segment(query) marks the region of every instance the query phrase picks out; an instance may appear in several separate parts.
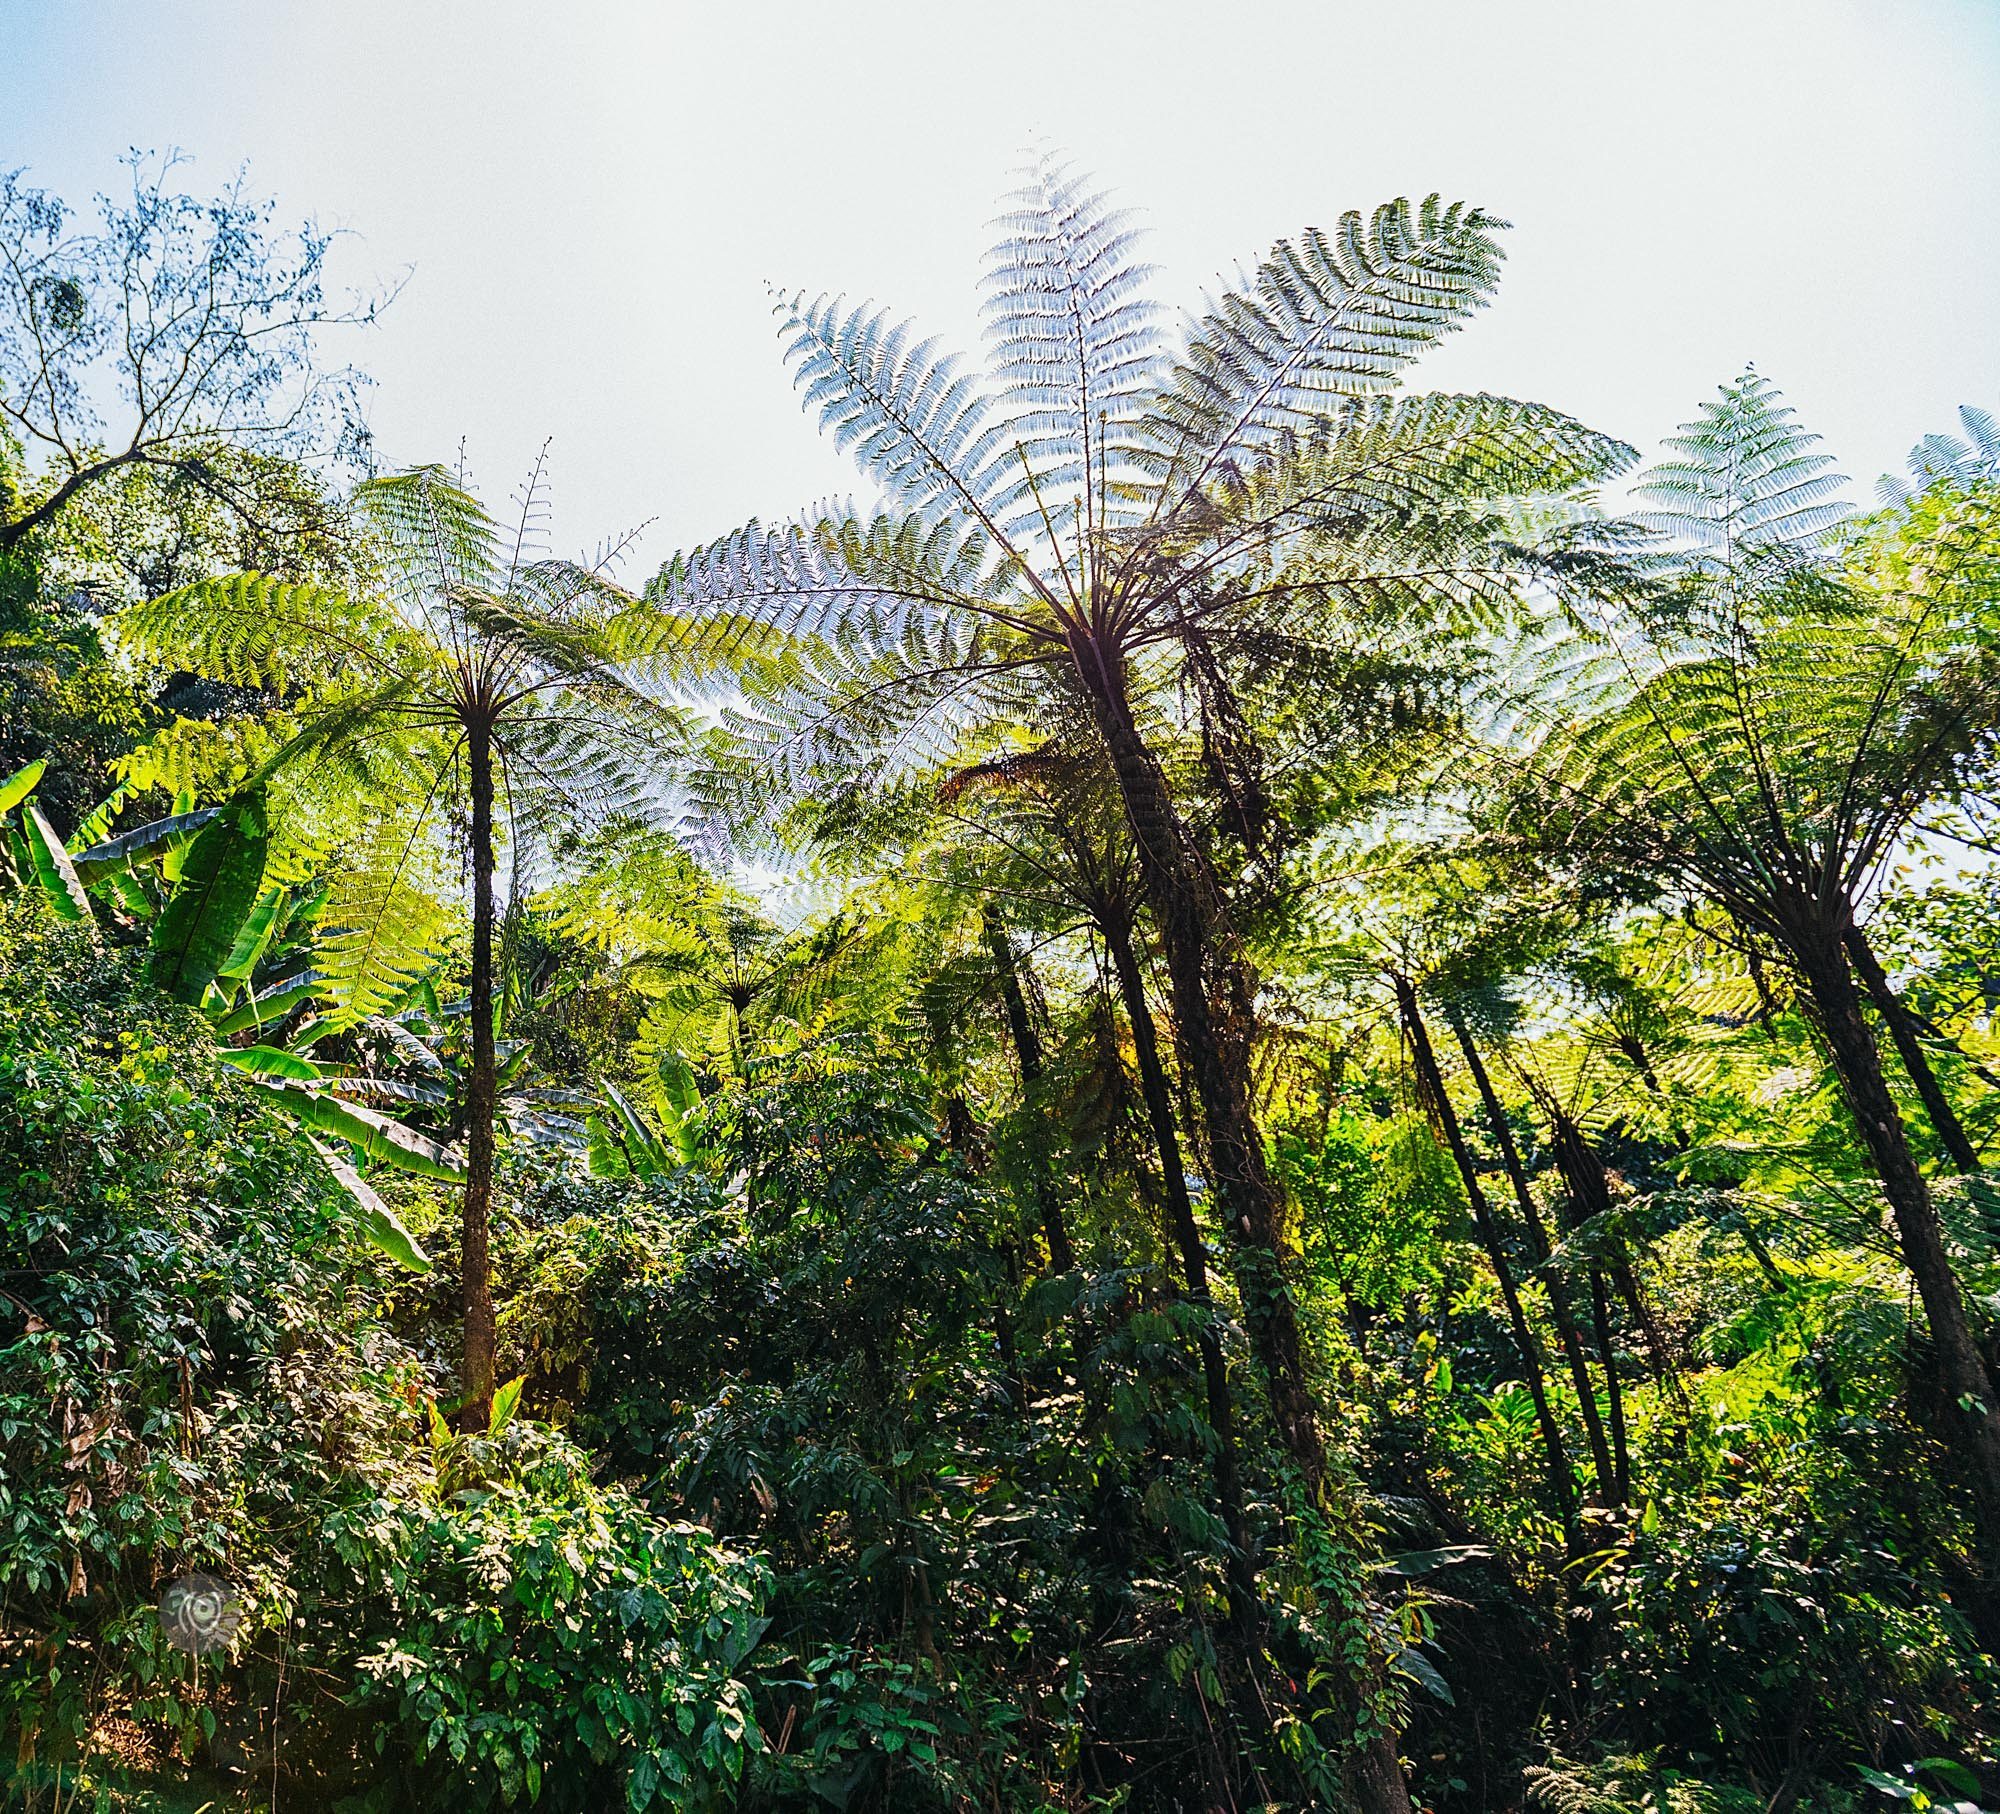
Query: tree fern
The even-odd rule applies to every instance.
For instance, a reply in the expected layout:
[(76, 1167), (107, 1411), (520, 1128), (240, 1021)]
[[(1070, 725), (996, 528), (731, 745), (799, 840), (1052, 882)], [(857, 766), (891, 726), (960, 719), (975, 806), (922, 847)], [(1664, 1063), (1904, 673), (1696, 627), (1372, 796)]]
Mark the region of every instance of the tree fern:
[(1819, 438), (1804, 430), (1773, 385), (1753, 370), (1721, 388), (1719, 397), (1703, 404), (1699, 417), (1665, 442), (1673, 457), (1651, 470), (1635, 492), (1650, 507), (1638, 520), (1685, 547), (1692, 566), (1721, 572), (1756, 550), (1814, 551), (1850, 514), (1839, 495), (1846, 482), (1827, 455), (1814, 452)]
[[(476, 1406), (490, 1393), (494, 1329), (484, 1250), (493, 1165), (497, 1067), (492, 983), (495, 856), (552, 830), (648, 806), (660, 757), (686, 742), (686, 721), (627, 678), (632, 600), (601, 567), (553, 559), (540, 546), (546, 504), (539, 467), (524, 489), (512, 529), (505, 532), (456, 474), (425, 466), (358, 487), (353, 505), (372, 535), (376, 587), (353, 595), (246, 574), (185, 589), (127, 612), (120, 633), (133, 651), (289, 697), (279, 720), (237, 741), (236, 753), (303, 830), (301, 856), (333, 868), (314, 973), (330, 1027), (351, 1028), (394, 1009), (433, 963), (444, 921), (442, 861), (462, 805), (471, 833), (473, 1075), (465, 1198), (467, 1393)], [(186, 760), (214, 761), (223, 752), (183, 737), (131, 767), (164, 780)]]
[[(985, 726), (1043, 720), (1072, 692), (1130, 825), (1206, 1130), (1218, 1214), (1238, 1241), (1246, 1321), (1291, 1456), (1312, 1493), (1326, 1470), (1284, 1270), (1283, 1212), (1256, 1126), (1236, 935), (1211, 861), (1181, 812), (1162, 752), (1191, 710), (1211, 725), (1231, 717), (1233, 689), (1258, 685), (1274, 645), (1293, 674), (1316, 654), (1375, 703), (1406, 680), (1409, 661), (1349, 658), (1370, 618), (1386, 645), (1424, 624), (1500, 614), (1543, 569), (1525, 499), (1563, 498), (1622, 468), (1629, 451), (1555, 417), (1492, 400), (1380, 415), (1351, 405), (1393, 388), (1407, 364), (1483, 305), (1498, 274), (1497, 220), (1463, 204), (1395, 202), (1277, 245), (1253, 276), (1172, 336), (1150, 308), (1133, 228), (1084, 177), (1044, 157), (1007, 201), (987, 273), (988, 383), (876, 306), (788, 297), (778, 312), (802, 401), (882, 491), (895, 521), (824, 511), (779, 532), (752, 527), (668, 563), (646, 595), (670, 646), (703, 620), (752, 621), (793, 641), (762, 648), (728, 724), (736, 749), (714, 765), (717, 795), (761, 833), (771, 816), (756, 771), (821, 801), (848, 793), (857, 773), (892, 787), (978, 741)], [(1364, 1771), (1381, 1809), (1407, 1809), (1395, 1760), (1376, 1742)]]

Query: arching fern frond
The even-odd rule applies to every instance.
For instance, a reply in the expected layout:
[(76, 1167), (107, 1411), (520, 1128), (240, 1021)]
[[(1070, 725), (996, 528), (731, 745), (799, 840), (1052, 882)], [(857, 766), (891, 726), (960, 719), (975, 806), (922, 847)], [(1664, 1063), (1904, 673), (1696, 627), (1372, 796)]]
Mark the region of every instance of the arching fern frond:
[(493, 590), (505, 587), (505, 565), (499, 526), (484, 506), (446, 467), (430, 464), (363, 482), (354, 492), (354, 504), (389, 558), (391, 580), (405, 596), (421, 602), (427, 595), (462, 587)]
[[(1109, 206), (1108, 194), (1046, 152), (1030, 162), (996, 224), (1000, 235), (988, 254), (983, 311), (991, 374), (1004, 388), (1009, 446), (1000, 457), (1024, 457), (1046, 495), (1061, 505), (1050, 523), (1058, 537), (1075, 534), (1081, 512), (1086, 533), (1106, 526), (1107, 502), (1128, 492), (1134, 433), (1156, 381), (1165, 350), (1158, 331), (1159, 309), (1144, 293), (1153, 268), (1134, 258), (1140, 236), (1129, 214)], [(1010, 532), (1033, 538), (1038, 524), (1018, 514)], [(1093, 481), (1100, 520), (1091, 522)]]
[(1928, 435), (1912, 449), (1907, 462), (1909, 480), (1886, 476), (1878, 482), (1878, 495), (1885, 506), (1900, 509), (1933, 486), (1943, 483), (1962, 489), (2000, 483), (2000, 417), (1971, 405), (1962, 405), (1958, 414), (1965, 438), (1941, 434)]
[(904, 507), (932, 523), (952, 514), (968, 517), (997, 539), (1005, 539), (1001, 526), (1022, 494), (1022, 482), (997, 455), (1006, 451), (1006, 432), (975, 377), (960, 372), (957, 357), (939, 353), (936, 338), (915, 340), (910, 322), (893, 323), (885, 310), (866, 304), (845, 308), (837, 296), (808, 304), (802, 295), (781, 301), (778, 310), (803, 404), (843, 448)]
[(1143, 461), (1158, 487), (1159, 508), (1171, 508), (1228, 462), (1246, 462), (1264, 452), (1282, 431), (1301, 429), (1336, 397), (1382, 391), (1413, 357), (1445, 336), (1486, 301), (1497, 279), (1501, 255), (1494, 233), (1505, 224), (1473, 207), (1430, 197), (1416, 210), (1403, 200), (1383, 204), (1365, 226), (1358, 212), (1348, 212), (1332, 234), (1315, 230), (1275, 246), (1245, 289), (1222, 296), (1199, 323), (1145, 420)]
[(234, 685), (283, 693), (295, 686), (342, 677), (383, 678), (400, 669), (401, 637), (393, 616), (368, 600), (316, 583), (295, 583), (254, 572), (198, 582), (126, 609), (115, 622), (118, 641), (135, 655), (186, 667)]
[(430, 817), (419, 810), (393, 819), (385, 815), (335, 870), (323, 916), (315, 958), (318, 994), (335, 1026), (343, 1029), (392, 1012), (436, 964), (448, 926), (448, 913), (439, 898), (443, 885)]

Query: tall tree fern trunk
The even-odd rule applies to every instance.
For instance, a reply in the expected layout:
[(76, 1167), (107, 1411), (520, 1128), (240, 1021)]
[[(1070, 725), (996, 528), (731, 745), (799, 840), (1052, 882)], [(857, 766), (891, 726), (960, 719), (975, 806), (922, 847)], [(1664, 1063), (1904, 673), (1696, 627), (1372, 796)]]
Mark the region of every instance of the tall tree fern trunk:
[[(1611, 1209), (1610, 1185), (1601, 1160), (1576, 1122), (1546, 1090), (1542, 1102), (1550, 1118), (1553, 1150), (1564, 1182), (1568, 1211), (1564, 1227), (1567, 1235)], [(1617, 1352), (1604, 1267), (1593, 1257), (1587, 1277), (1593, 1329), (1605, 1378), (1607, 1419), (1609, 1424), (1617, 1503), (1631, 1499), (1632, 1477), (1622, 1381), (1617, 1368)]]
[(1528, 1322), (1494, 1214), (1480, 1182), (1455, 1109), (1450, 1101), (1413, 983), (1398, 974), (1392, 980), (1417, 1071), (1459, 1171), (1473, 1214), (1474, 1222), (1498, 1283), (1543, 1442), (1550, 1486), (1566, 1535), (1574, 1536), (1574, 1509), (1568, 1457), (1548, 1399), (1541, 1351)]
[(1000, 982), (1003, 1001), (1029, 1116), (1037, 1136), (1030, 1156), (1036, 1200), (1054, 1274), (1066, 1274), (1075, 1269), (1074, 1250), (1053, 1177), (1040, 1138), (1042, 1079), (1044, 1070), (1042, 1048), (1031, 1018), (1017, 960), (1008, 932), (995, 911), (989, 906), (981, 916), (984, 936)]
[(1216, 885), (1188, 840), (1158, 764), (1138, 730), (1119, 675), (1100, 667), (1094, 648), (1080, 661), (1138, 847), (1143, 881), (1160, 936), (1180, 1039), (1207, 1135), (1215, 1195), (1235, 1250), (1246, 1327), (1267, 1383), (1279, 1436), (1315, 1502), (1324, 1498), (1327, 1466), (1316, 1410), (1308, 1388), (1293, 1301), (1281, 1262), (1283, 1203), (1269, 1170), (1251, 1106), (1247, 988), (1234, 966), (1231, 939)]
[(1530, 1188), (1526, 1172), (1502, 1106), (1476, 1044), (1461, 1016), (1449, 1017), (1515, 1196), (1549, 1300), (1550, 1311), (1576, 1394), (1601, 1498), (1609, 1503), (1615, 1490), (1615, 1471), (1581, 1335), (1564, 1280), (1549, 1266), (1554, 1250), (1544, 1218)]
[[(1137, 728), (1119, 664), (1098, 645), (1079, 636), (1072, 651), (1114, 770), (1139, 853), (1142, 877), (1161, 942), (1181, 1047), (1203, 1117), (1216, 1200), (1231, 1241), (1247, 1333), (1264, 1375), (1279, 1438), (1316, 1509), (1329, 1506), (1327, 1457), (1306, 1375), (1294, 1304), (1282, 1262), (1283, 1200), (1269, 1172), (1251, 1104), (1250, 991), (1215, 879), (1188, 839), (1159, 764)], [(1393, 1733), (1378, 1729), (1360, 1704), (1363, 1693), (1380, 1684), (1372, 1669), (1350, 1684), (1356, 1725), (1366, 1732), (1349, 1766), (1349, 1786), (1363, 1814), (1408, 1814), (1411, 1808)]]
[(1256, 1575), (1244, 1516), (1232, 1406), (1201, 1234), (1193, 1211), (1167, 1077), (1129, 923), (1113, 913), (1102, 923), (1134, 1042), (1143, 1099), (1163, 1174), (1169, 1221), (1181, 1260), (1184, 1293), (1199, 1317), (1197, 1338), (1203, 1369), (1208, 1418), (1216, 1446), (1214, 1469), (1218, 1504), (1232, 1550), (1228, 1568), (1233, 1617), (1246, 1629), (1256, 1606)]
[(1978, 1153), (1945, 1094), (1923, 1048), (1914, 1018), (1895, 992), (1870, 943), (1857, 925), (1848, 927), (1844, 942), (1856, 974), (1860, 977), (1875, 1008), (1885, 1024), (1943, 1148), (1957, 1173), (1969, 1175), (1981, 1169)]
[(1812, 927), (1788, 940), (1845, 1097), (1888, 1202), (1903, 1256), (1923, 1304), (1933, 1348), (1932, 1368), (1947, 1430), (1954, 1435), (1971, 1484), (1990, 1593), (2000, 1586), (2000, 1407), (1974, 1337), (1963, 1297), (1944, 1245), (1941, 1222), (1884, 1076), (1879, 1050), (1865, 1020), (1842, 938)]
[(494, 769), (490, 725), (475, 718), (466, 732), (470, 786), (473, 914), (469, 1013), (472, 1036), (472, 1063), (468, 1105), (468, 1172), (463, 1204), (462, 1268), (464, 1325), (462, 1423), (468, 1429), (485, 1429), (494, 1390), (497, 1340), (490, 1263), (490, 1225), (495, 1144), (497, 1073), (493, 1019), (494, 991)]

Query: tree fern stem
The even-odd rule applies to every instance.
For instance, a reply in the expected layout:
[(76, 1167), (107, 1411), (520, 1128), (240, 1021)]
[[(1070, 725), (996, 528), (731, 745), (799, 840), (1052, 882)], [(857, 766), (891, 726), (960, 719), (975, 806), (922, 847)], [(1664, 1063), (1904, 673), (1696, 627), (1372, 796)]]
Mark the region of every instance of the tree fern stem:
[(1328, 1464), (1304, 1370), (1294, 1304), (1280, 1262), (1283, 1205), (1269, 1172), (1249, 1101), (1248, 1036), (1232, 1003), (1217, 1012), (1210, 999), (1211, 972), (1222, 967), (1226, 931), (1211, 881), (1205, 889), (1157, 763), (1141, 737), (1120, 688), (1093, 701), (1137, 842), (1142, 872), (1161, 940), (1182, 1047), (1206, 1126), (1217, 1198), (1236, 1250), (1246, 1323), (1267, 1383), (1281, 1440), (1315, 1502), (1323, 1498)]
[(1194, 1214), (1158, 1036), (1128, 923), (1122, 915), (1105, 914), (1100, 926), (1110, 951), (1134, 1043), (1144, 1101), (1163, 1176), (1169, 1223), (1180, 1253), (1184, 1293), (1198, 1316), (1197, 1341), (1202, 1362), (1208, 1417), (1215, 1445), (1214, 1469), (1217, 1498), (1232, 1552), (1227, 1565), (1233, 1616), (1240, 1629), (1247, 1629), (1256, 1607), (1256, 1573), (1244, 1518), (1231, 1400), (1200, 1230)]
[[(1604, 1168), (1579, 1127), (1552, 1097), (1544, 1096), (1544, 1107), (1550, 1118), (1553, 1146), (1570, 1207), (1566, 1233), (1601, 1215), (1611, 1207), (1609, 1187)], [(1594, 1335), (1606, 1381), (1606, 1417), (1610, 1434), (1616, 1504), (1630, 1499), (1632, 1482), (1622, 1381), (1618, 1374), (1616, 1346), (1603, 1267), (1593, 1259), (1589, 1269), (1588, 1286)]]
[(1939, 1141), (1959, 1175), (1969, 1175), (1981, 1169), (1978, 1154), (1943, 1090), (1923, 1048), (1914, 1018), (1896, 994), (1887, 975), (1861, 928), (1850, 924), (1843, 938), (1847, 954), (1890, 1035), (1905, 1069), (1915, 1087)]
[(473, 914), (469, 1012), (472, 1038), (472, 1061), (468, 1103), (468, 1171), (463, 1204), (462, 1281), (464, 1311), (462, 1425), (482, 1431), (487, 1425), (495, 1381), (497, 1337), (491, 1278), (490, 1227), (494, 1161), (497, 1072), (493, 1018), (494, 988), (494, 772), (491, 724), (476, 715), (465, 725), (470, 787)]
[(1551, 1491), (1566, 1533), (1571, 1531), (1574, 1511), (1568, 1457), (1548, 1400), (1541, 1352), (1524, 1312), (1513, 1270), (1506, 1256), (1497, 1222), (1481, 1183), (1454, 1106), (1450, 1101), (1413, 983), (1400, 973), (1391, 978), (1404, 1028), (1423, 1090), (1459, 1171), (1478, 1232), (1497, 1281), (1542, 1438)]
[(1864, 1016), (1842, 936), (1813, 927), (1795, 931), (1788, 941), (1843, 1091), (1888, 1202), (1905, 1262), (1916, 1285), (1930, 1329), (1935, 1383), (1970, 1481), (1989, 1585), (2000, 1585), (2000, 1407), (1972, 1331), (1964, 1299), (1945, 1248), (1941, 1223), (1883, 1072), (1879, 1051)]
[[(1314, 1507), (1328, 1509), (1328, 1462), (1306, 1373), (1293, 1300), (1282, 1262), (1283, 1201), (1269, 1170), (1251, 1106), (1249, 976), (1233, 950), (1234, 941), (1214, 877), (1190, 844), (1157, 760), (1137, 729), (1118, 655), (1079, 631), (1071, 640), (1072, 657), (1115, 774), (1137, 848), (1143, 884), (1161, 941), (1181, 1048), (1205, 1124), (1216, 1201), (1232, 1244), (1247, 1333), (1264, 1378), (1279, 1439)], [(1363, 1814), (1409, 1814), (1411, 1807), (1393, 1736), (1369, 1719), (1348, 1780)], [(1380, 1681), (1381, 1661), (1372, 1656), (1350, 1683), (1357, 1728), (1364, 1728), (1363, 1698)]]
[(1593, 1267), (1588, 1276), (1593, 1325), (1606, 1382), (1606, 1401), (1615, 1471), (1616, 1503), (1629, 1503), (1632, 1489), (1632, 1477), (1622, 1383), (1618, 1375), (1615, 1343), (1603, 1271)]
[[(1041, 1086), (1044, 1069), (1041, 1043), (1030, 1016), (1017, 958), (1008, 933), (996, 912), (989, 906), (982, 915), (984, 936), (999, 979), (1006, 1016), (1029, 1115), (1038, 1124), (1041, 1113)], [(1074, 1251), (1059, 1197), (1040, 1143), (1038, 1125), (1032, 1160), (1037, 1207), (1049, 1249), (1052, 1272), (1065, 1275), (1075, 1269)]]
[(1581, 1336), (1565, 1284), (1549, 1266), (1554, 1249), (1542, 1213), (1532, 1194), (1520, 1154), (1488, 1072), (1461, 1014), (1446, 1014), (1467, 1063), (1516, 1200), (1548, 1298), (1552, 1317), (1577, 1397), (1600, 1493), (1608, 1501), (1615, 1490), (1615, 1471)]

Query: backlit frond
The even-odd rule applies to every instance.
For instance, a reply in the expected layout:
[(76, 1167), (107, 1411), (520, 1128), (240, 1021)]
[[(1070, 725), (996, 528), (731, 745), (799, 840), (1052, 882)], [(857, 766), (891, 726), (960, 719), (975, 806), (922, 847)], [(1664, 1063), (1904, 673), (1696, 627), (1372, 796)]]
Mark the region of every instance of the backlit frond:
[(1965, 438), (1941, 434), (1928, 435), (1912, 449), (1908, 459), (1909, 480), (1886, 476), (1878, 483), (1878, 494), (1886, 507), (1904, 507), (1920, 494), (1941, 483), (1963, 489), (2000, 483), (2000, 419), (1984, 409), (1965, 404), (1958, 411)]
[(407, 597), (421, 604), (430, 595), (458, 588), (497, 589), (505, 584), (505, 563), (499, 526), (481, 503), (445, 467), (428, 465), (365, 482), (355, 489), (354, 501), (365, 523), (374, 531), (388, 560), (390, 581)]
[(1700, 417), (1665, 442), (1673, 457), (1649, 471), (1636, 494), (1651, 507), (1639, 520), (1688, 549), (1698, 565), (1727, 565), (1756, 551), (1810, 552), (1850, 514), (1839, 494), (1846, 483), (1829, 457), (1813, 451), (1819, 438), (1803, 429), (1774, 386), (1752, 370), (1702, 406)]
[[(1081, 510), (1085, 532), (1117, 523), (1126, 513), (1105, 506), (1128, 487), (1133, 435), (1158, 376), (1165, 351), (1157, 326), (1160, 311), (1144, 292), (1153, 268), (1135, 260), (1138, 229), (1088, 178), (1044, 153), (1030, 164), (996, 224), (1001, 235), (988, 253), (983, 311), (991, 374), (1002, 391), (1008, 433), (1001, 460), (1024, 458), (1036, 475), (1058, 536), (1074, 539)], [(1016, 533), (1032, 540), (1039, 524), (1017, 516)]]
[(1369, 223), (1350, 211), (1331, 234), (1316, 230), (1276, 246), (1245, 289), (1222, 296), (1198, 324), (1146, 420), (1144, 461), (1168, 507), (1211, 478), (1225, 462), (1249, 462), (1286, 430), (1301, 430), (1337, 397), (1385, 390), (1411, 358), (1449, 333), (1487, 300), (1498, 275), (1501, 254), (1494, 234), (1503, 223), (1465, 204), (1444, 204), (1434, 195), (1414, 210), (1403, 200), (1379, 206)]
[(382, 818), (336, 868), (323, 916), (315, 960), (319, 997), (336, 1026), (349, 1027), (393, 1011), (438, 960), (449, 918), (439, 898), (444, 886), (433, 824), (419, 811)]
[(975, 376), (960, 372), (957, 357), (940, 353), (936, 339), (915, 339), (909, 322), (892, 323), (886, 310), (824, 297), (810, 304), (801, 295), (780, 302), (779, 313), (802, 403), (893, 499), (929, 522), (949, 514), (963, 515), (995, 534), (1021, 491), (1021, 478), (994, 456), (1005, 448), (1005, 431)]
[(282, 693), (294, 686), (340, 676), (380, 679), (400, 670), (406, 659), (393, 617), (369, 600), (314, 583), (294, 583), (261, 574), (247, 573), (199, 582), (131, 607), (117, 618), (117, 638), (135, 655), (183, 666), (230, 684)]

